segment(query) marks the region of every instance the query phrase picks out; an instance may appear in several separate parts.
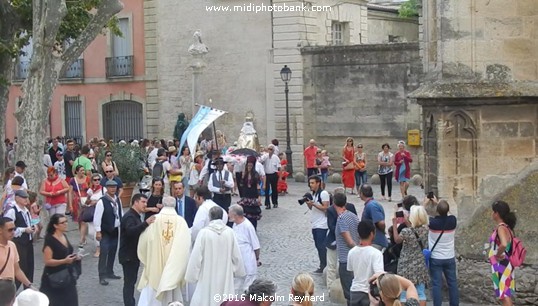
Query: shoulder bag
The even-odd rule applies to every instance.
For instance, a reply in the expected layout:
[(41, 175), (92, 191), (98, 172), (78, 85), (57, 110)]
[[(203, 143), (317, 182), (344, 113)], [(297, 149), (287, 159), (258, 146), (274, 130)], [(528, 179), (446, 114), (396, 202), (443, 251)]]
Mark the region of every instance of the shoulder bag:
[[(425, 258), (427, 268), (428, 267), (429, 267), (431, 256), (432, 253), (438, 243), (440, 239), (444, 233), (446, 224), (446, 218), (445, 221), (443, 225), (443, 229), (441, 233), (438, 237), (433, 246), (431, 249), (423, 248), (423, 254)], [(416, 233), (415, 234), (416, 236)]]
[(0, 276), (3, 273), (8, 263), (10, 258), (11, 248), (11, 246), (10, 248), (8, 244), (8, 251), (7, 255), (6, 260), (3, 266), (0, 270)]
[(50, 286), (55, 289), (62, 289), (67, 287), (72, 284), (73, 284), (74, 280), (74, 279), (70, 271), (70, 269), (68, 265), (67, 267), (59, 271), (52, 273), (47, 273), (47, 277), (49, 281)]
[[(419, 236), (414, 229), (413, 227), (412, 229), (411, 229), (417, 239), (417, 241), (424, 256), (426, 267), (429, 267), (429, 262), (431, 255), (431, 251), (426, 248), (424, 248), (424, 246)], [(441, 235), (437, 238), (436, 245), (439, 240)], [(442, 234), (444, 231), (443, 229), (443, 231)], [(433, 252), (433, 247), (432, 250)], [(435, 248), (435, 245), (434, 246)]]

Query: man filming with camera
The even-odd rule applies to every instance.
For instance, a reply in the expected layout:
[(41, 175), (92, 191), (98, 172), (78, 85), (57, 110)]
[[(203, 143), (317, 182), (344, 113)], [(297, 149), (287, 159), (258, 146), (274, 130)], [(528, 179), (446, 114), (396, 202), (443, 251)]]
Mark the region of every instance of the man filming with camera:
[(322, 273), (327, 264), (327, 252), (325, 244), (328, 228), (326, 213), (330, 203), (330, 197), (329, 193), (321, 188), (321, 178), (316, 175), (309, 176), (309, 186), (313, 194), (308, 193), (298, 202), (301, 204), (306, 203), (311, 212), (311, 220), (313, 237), (320, 261), (320, 267), (313, 273)]

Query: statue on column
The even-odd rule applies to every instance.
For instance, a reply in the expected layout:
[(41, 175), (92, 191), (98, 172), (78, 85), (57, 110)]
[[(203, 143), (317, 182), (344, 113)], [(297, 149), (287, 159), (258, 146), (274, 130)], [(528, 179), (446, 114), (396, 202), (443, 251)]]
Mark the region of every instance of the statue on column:
[(201, 32), (202, 31), (198, 30), (194, 32), (193, 37), (193, 42), (189, 48), (188, 49), (188, 53), (192, 55), (204, 55), (208, 53), (208, 49), (206, 45), (202, 42)]
[(244, 148), (248, 148), (254, 150), (258, 153), (259, 145), (258, 137), (254, 126), (253, 121), (253, 117), (251, 114), (247, 114), (245, 121), (241, 130), (239, 138), (237, 142), (237, 149)]
[[(189, 124), (189, 123), (185, 117), (185, 115), (184, 113), (180, 113), (177, 120), (174, 131), (173, 136), (176, 139), (181, 140), (181, 138), (183, 134), (187, 128)], [(176, 148), (179, 150), (182, 148)]]

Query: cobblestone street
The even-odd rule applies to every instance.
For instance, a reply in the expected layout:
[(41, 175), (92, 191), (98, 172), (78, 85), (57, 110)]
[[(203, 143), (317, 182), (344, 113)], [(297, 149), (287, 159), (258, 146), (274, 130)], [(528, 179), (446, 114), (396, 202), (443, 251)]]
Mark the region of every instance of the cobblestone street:
[[(310, 230), (310, 217), (306, 205), (300, 206), (297, 201), (307, 190), (306, 183), (291, 183), (288, 196), (280, 197), (278, 209), (263, 210), (263, 216), (259, 223), (258, 232), (261, 245), (261, 257), (262, 265), (259, 270), (258, 275), (276, 282), (278, 286), (277, 295), (285, 298), (283, 302), (277, 302), (272, 305), (289, 305), (288, 296), (292, 279), (298, 272), (312, 272), (318, 267), (319, 263)], [(122, 296), (122, 290), (123, 280), (111, 280), (109, 286), (102, 286), (98, 284), (97, 265), (97, 258), (92, 257), (94, 251), (91, 240), (86, 247), (86, 252), (91, 252), (83, 261), (83, 273), (78, 283), (79, 302), (81, 306), (123, 305)], [(315, 281), (315, 295), (324, 297), (325, 302), (318, 302), (314, 305), (338, 305), (329, 301), (328, 291), (320, 274), (312, 274)], [(35, 284), (39, 285), (42, 272), (43, 263), (41, 250), (42, 240), (35, 247), (36, 261)], [(394, 190), (392, 202), (382, 202), (385, 209), (388, 223), (393, 212), (395, 205), (400, 199), (399, 191)], [(70, 242), (76, 247), (80, 237), (71, 222), (69, 236)], [(348, 194), (348, 201), (355, 204), (360, 215), (362, 211), (362, 201), (355, 195)], [(423, 197), (422, 190), (418, 187), (410, 187), (410, 194), (417, 195), (420, 201)], [(116, 260), (115, 274), (123, 276), (122, 269)], [(379, 196), (379, 185), (374, 185), (375, 196)], [(328, 190), (332, 190), (339, 186), (335, 184), (328, 184)], [(234, 203), (239, 199), (235, 197), (233, 201)]]

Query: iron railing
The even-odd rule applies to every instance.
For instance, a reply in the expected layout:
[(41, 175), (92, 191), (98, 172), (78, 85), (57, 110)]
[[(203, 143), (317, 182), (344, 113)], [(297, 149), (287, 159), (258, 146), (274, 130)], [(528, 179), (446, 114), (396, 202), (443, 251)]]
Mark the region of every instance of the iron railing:
[(106, 58), (106, 78), (123, 77), (133, 77), (133, 67), (134, 65), (133, 60), (133, 56), (121, 56), (117, 57), (110, 57)]
[(16, 64), (15, 68), (14, 79), (20, 81), (21, 81), (27, 78), (29, 71), (30, 61), (18, 61)]
[(83, 79), (84, 77), (84, 60), (82, 59), (78, 59), (69, 67), (68, 67), (60, 79)]

